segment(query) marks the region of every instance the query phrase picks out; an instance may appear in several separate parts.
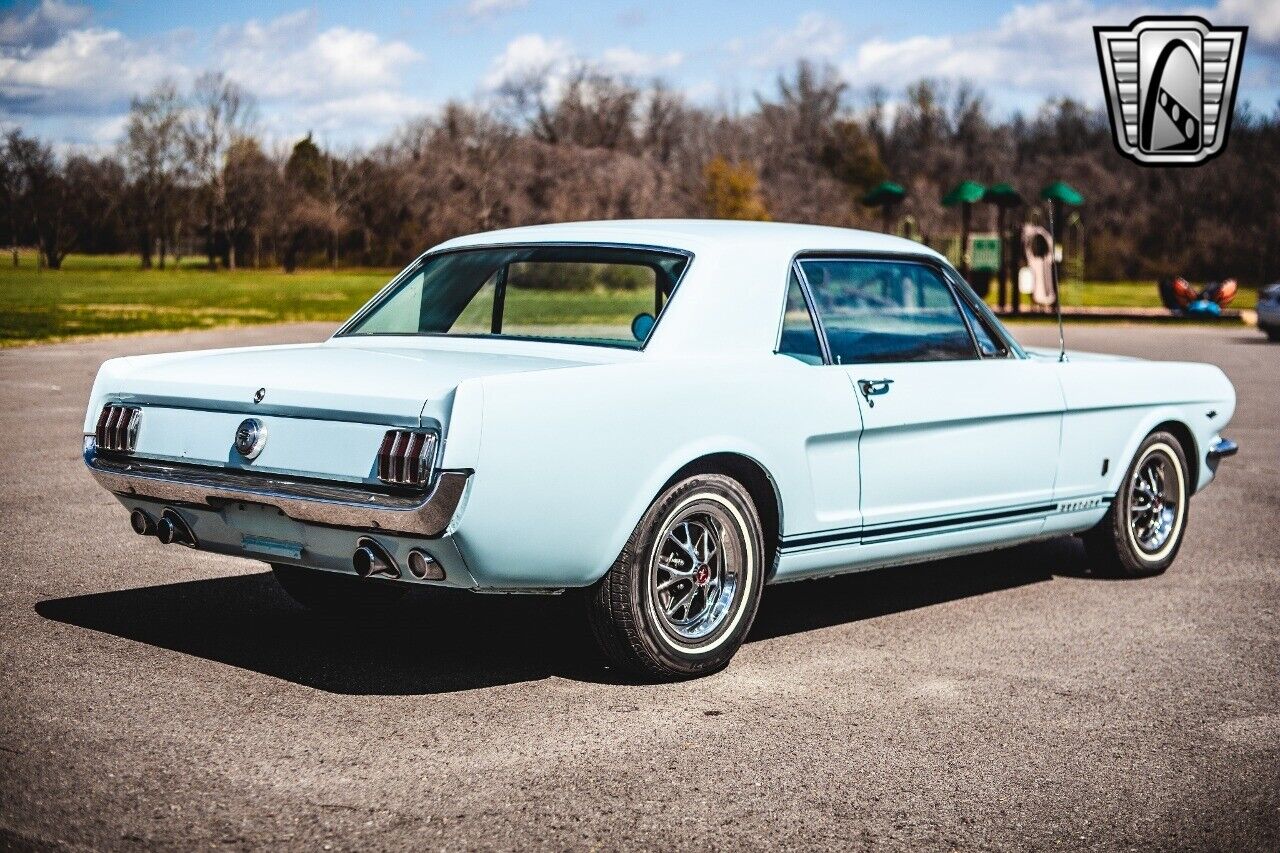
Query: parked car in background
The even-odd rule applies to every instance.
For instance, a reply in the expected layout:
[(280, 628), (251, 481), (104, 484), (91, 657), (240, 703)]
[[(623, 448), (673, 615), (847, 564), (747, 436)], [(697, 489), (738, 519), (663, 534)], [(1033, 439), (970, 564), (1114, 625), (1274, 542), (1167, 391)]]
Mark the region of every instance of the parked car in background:
[(94, 477), (129, 510), (135, 531), (171, 543), (269, 562), (284, 589), (307, 606), (341, 610), (421, 585), (527, 593), (582, 589), (593, 632), (613, 663), (651, 678), (683, 678), (725, 667), (748, 633), (766, 585), (992, 549), (1061, 534), (1081, 534), (1097, 570), (1134, 577), (1162, 572), (1173, 562), (1185, 534), (1189, 501), (1236, 446), (1220, 436), (1236, 406), (1233, 387), (1217, 367), (1027, 349), (1021, 347), (941, 256), (912, 241), (845, 229), (746, 222), (634, 221), (536, 226), (462, 237), (428, 250), (324, 343), (143, 356), (108, 360), (97, 375), (85, 420), (84, 459)]
[(1267, 335), (1272, 342), (1280, 342), (1280, 281), (1263, 287), (1260, 291), (1256, 308), (1258, 328)]

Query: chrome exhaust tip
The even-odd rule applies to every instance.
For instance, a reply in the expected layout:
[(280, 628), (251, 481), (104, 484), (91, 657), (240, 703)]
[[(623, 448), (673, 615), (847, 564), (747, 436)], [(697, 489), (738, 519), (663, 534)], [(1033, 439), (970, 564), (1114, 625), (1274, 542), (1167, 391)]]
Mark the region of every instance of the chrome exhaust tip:
[(191, 547), (196, 547), (197, 539), (185, 520), (177, 511), (166, 507), (156, 528), (156, 535), (163, 544), (179, 544)]
[(416, 548), (409, 552), (407, 559), (409, 571), (417, 579), (441, 581), (445, 579), (445, 570), (431, 555), (420, 549)]
[(134, 509), (130, 515), (130, 526), (137, 535), (156, 535), (156, 522), (150, 514), (141, 509)]
[(393, 578), (400, 578), (400, 572), (389, 552), (374, 540), (367, 538), (361, 538), (357, 543), (358, 547), (352, 558), (353, 566), (357, 574), (363, 578), (378, 576), (385, 576)]

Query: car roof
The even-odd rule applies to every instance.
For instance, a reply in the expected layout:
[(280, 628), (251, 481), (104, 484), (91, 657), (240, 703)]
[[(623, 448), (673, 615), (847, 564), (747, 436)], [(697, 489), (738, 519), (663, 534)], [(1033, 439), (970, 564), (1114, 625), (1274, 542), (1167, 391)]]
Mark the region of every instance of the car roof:
[(855, 251), (908, 253), (941, 256), (920, 243), (883, 233), (828, 226), (789, 223), (704, 219), (635, 219), (573, 222), (536, 225), (489, 231), (457, 237), (433, 247), (432, 251), (510, 243), (567, 242), (592, 242), (628, 244), (670, 248), (695, 252), (713, 246), (721, 248), (750, 247), (754, 252), (763, 249), (791, 256), (802, 251)]
[(461, 236), (436, 246), (428, 252), (513, 244), (580, 243), (615, 244), (675, 249), (692, 253), (694, 258), (645, 345), (645, 356), (679, 358), (754, 357), (773, 353), (777, 345), (792, 261), (797, 254), (805, 252), (860, 252), (926, 256), (942, 261), (942, 256), (920, 243), (880, 233), (824, 226), (748, 221), (656, 219), (577, 222), (529, 226)]

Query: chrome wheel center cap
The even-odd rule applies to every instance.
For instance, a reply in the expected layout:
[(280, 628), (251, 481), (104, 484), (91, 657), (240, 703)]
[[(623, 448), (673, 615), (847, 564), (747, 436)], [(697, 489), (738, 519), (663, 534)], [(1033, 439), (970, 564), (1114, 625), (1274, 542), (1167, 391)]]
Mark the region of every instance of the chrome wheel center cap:
[(695, 583), (700, 586), (706, 585), (710, 578), (710, 567), (706, 564), (700, 564), (695, 571), (694, 579)]

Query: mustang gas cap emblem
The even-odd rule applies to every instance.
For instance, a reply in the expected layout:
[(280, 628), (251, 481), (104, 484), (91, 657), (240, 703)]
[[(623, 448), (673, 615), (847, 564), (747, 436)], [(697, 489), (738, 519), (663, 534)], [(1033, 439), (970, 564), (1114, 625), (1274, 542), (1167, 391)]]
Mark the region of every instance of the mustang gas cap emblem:
[(257, 457), (264, 448), (267, 438), (267, 430), (262, 421), (256, 418), (248, 418), (241, 422), (235, 433), (234, 444), (236, 451), (247, 460), (251, 460)]
[(266, 392), (265, 386), (264, 388), (260, 388), (255, 392), (253, 400), (255, 404), (259, 403), (265, 398)]

